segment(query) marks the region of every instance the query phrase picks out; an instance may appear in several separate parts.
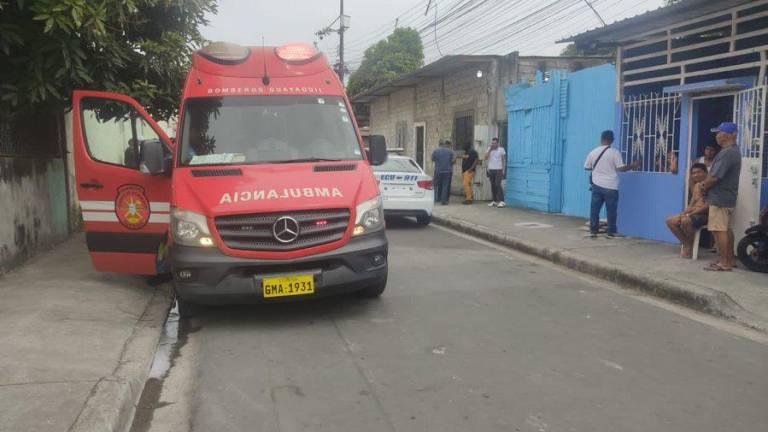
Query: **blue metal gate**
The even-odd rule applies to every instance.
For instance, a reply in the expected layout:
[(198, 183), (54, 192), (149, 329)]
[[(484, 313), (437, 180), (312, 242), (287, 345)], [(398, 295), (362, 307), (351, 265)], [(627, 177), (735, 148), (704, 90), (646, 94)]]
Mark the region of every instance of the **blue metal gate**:
[(561, 208), (563, 139), (563, 133), (567, 102), (567, 80), (564, 72), (554, 71), (546, 82), (541, 73), (537, 74), (537, 85), (518, 84), (507, 88), (508, 132), (508, 146), (507, 179), (505, 194), (505, 201), (511, 205), (536, 209), (551, 212), (559, 212)]

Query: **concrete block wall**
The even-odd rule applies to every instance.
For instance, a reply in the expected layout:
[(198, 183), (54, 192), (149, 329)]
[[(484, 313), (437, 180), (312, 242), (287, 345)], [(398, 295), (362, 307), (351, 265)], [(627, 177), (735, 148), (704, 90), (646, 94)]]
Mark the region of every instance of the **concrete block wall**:
[(65, 184), (65, 172), (63, 159), (42, 159), (18, 157), (0, 157), (0, 207), (2, 207), (3, 221), (0, 225), (0, 274), (8, 271), (23, 261), (65, 239), (69, 233)]
[(370, 128), (371, 134), (377, 134), (384, 135), (387, 141), (387, 147), (392, 148), (397, 147), (397, 126), (404, 123), (406, 132), (405, 135), (405, 142), (401, 144), (411, 153), (413, 148), (414, 95), (415, 89), (411, 88), (406, 88), (387, 96), (379, 98), (371, 105), (371, 117)]

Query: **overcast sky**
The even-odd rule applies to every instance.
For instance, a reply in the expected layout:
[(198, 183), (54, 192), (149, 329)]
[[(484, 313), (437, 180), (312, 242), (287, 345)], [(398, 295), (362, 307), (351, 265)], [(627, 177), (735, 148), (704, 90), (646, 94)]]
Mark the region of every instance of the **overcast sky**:
[[(440, 54), (504, 54), (517, 50), (524, 54), (557, 55), (563, 46), (554, 43), (558, 38), (599, 26), (600, 22), (582, 0), (432, 0), (428, 16), (423, 15), (430, 0), (345, 0), (345, 14), (351, 16), (351, 25), (345, 36), (346, 44), (345, 54), (353, 69), (359, 62), (363, 50), (372, 43), (386, 36), (394, 27), (397, 16), (401, 26), (408, 25), (423, 29), (422, 38), (424, 42), (427, 63), (439, 58)], [(339, 14), (339, 0), (283, 0), (278, 3), (247, 0), (219, 0), (218, 14), (210, 17), (210, 25), (203, 30), (203, 35), (210, 40), (223, 40), (249, 45), (260, 45), (263, 35), (266, 45), (278, 45), (292, 41), (318, 42), (332, 62), (335, 57), (339, 38), (335, 33), (320, 42), (314, 33), (333, 22)], [(593, 5), (608, 23), (656, 8), (663, 4), (665, 0), (590, 0)], [(434, 29), (427, 26), (435, 19), (435, 1), (438, 20), (453, 11), (455, 17), (466, 11), (462, 17), (439, 24), (436, 44)], [(538, 14), (526, 22), (524, 17), (538, 10)]]

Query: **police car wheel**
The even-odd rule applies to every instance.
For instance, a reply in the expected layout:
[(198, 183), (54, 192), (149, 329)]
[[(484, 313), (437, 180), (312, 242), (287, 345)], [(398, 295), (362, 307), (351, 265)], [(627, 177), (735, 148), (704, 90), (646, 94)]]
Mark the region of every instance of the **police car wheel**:
[(422, 216), (418, 216), (417, 219), (417, 224), (423, 226), (429, 225), (431, 222), (431, 215), (426, 215)]
[(387, 277), (386, 275), (383, 277), (362, 289), (357, 293), (360, 297), (367, 298), (376, 298), (382, 295), (385, 290), (387, 283)]

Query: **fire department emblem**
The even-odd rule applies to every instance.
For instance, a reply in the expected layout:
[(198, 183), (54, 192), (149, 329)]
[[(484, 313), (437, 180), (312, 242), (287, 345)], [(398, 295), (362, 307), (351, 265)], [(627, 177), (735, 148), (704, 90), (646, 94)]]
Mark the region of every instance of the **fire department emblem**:
[(150, 206), (142, 188), (135, 185), (127, 185), (118, 189), (118, 194), (115, 202), (115, 206), (118, 219), (123, 226), (130, 229), (139, 229), (145, 226), (148, 222), (150, 215)]

